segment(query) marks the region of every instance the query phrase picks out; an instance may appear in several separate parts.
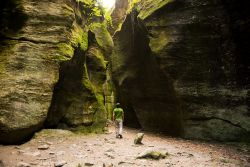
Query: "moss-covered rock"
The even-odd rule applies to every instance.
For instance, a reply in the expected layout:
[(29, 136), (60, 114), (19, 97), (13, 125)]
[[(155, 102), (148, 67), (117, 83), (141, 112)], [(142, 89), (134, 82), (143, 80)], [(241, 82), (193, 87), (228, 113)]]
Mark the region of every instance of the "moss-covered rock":
[[(22, 1), (24, 0), (17, 1), (13, 0), (4, 4), (4, 11), (15, 11), (16, 18), (9, 15), (5, 16), (13, 20), (5, 20), (1, 26), (1, 39), (0, 72), (0, 143), (14, 143), (19, 142), (31, 136), (33, 133), (41, 128), (46, 120), (46, 126), (52, 126), (56, 127), (60, 124), (69, 127), (91, 126), (96, 127), (104, 127), (106, 118), (106, 110), (104, 104), (104, 99), (102, 86), (105, 82), (106, 78), (106, 66), (108, 55), (111, 51), (113, 43), (112, 39), (107, 30), (103, 25), (103, 13), (99, 8), (94, 5), (96, 1), (61, 1), (57, 0), (49, 1)], [(98, 26), (89, 26), (92, 24)], [(90, 33), (90, 28), (93, 33)], [(95, 35), (89, 36), (94, 33)]]
[(69, 33), (73, 22), (73, 12), (65, 9), (66, 3), (62, 3), (58, 1), (30, 1), (4, 1), (7, 5), (3, 7), (5, 11), (17, 11), (14, 13), (9, 13), (11, 19), (1, 25), (1, 38), (0, 69), (1, 67), (0, 80), (1, 84), (0, 89), (0, 143), (10, 143), (19, 142), (31, 136), (33, 133), (41, 128), (46, 117), (52, 97), (54, 84), (56, 83), (58, 78), (59, 62), (69, 58), (69, 57), (61, 55), (57, 45), (68, 40), (63, 34)]
[(107, 29), (107, 28), (106, 24), (102, 23), (92, 23), (90, 26), (90, 31), (92, 31), (95, 35), (96, 40), (99, 46), (107, 52), (112, 53), (109, 51), (112, 51), (113, 46), (114, 46), (112, 38)]
[[(76, 21), (73, 24), (69, 40), (69, 41), (66, 45), (74, 49), (71, 59), (62, 63), (60, 67), (60, 75), (58, 83), (56, 84), (53, 99), (46, 122), (46, 125), (50, 127), (56, 127), (63, 124), (65, 128), (82, 132), (99, 131), (103, 128), (106, 122), (107, 115), (105, 106), (103, 85), (105, 84), (107, 77), (107, 64), (109, 59), (109, 55), (112, 51), (113, 45), (112, 39), (107, 29), (105, 20), (96, 19), (96, 15), (92, 15), (87, 12), (98, 10), (92, 5), (93, 1), (78, 1), (80, 2), (76, 5), (80, 7), (74, 9), (77, 16)], [(80, 23), (78, 20), (82, 20)]]

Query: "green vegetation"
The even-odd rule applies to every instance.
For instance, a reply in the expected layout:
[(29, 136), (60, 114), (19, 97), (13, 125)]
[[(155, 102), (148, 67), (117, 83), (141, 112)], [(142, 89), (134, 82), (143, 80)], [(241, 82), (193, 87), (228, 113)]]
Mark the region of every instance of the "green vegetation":
[(85, 30), (85, 31), (78, 25), (75, 23), (73, 24), (72, 35), (71, 40), (72, 46), (76, 48), (80, 47), (82, 49), (80, 50), (86, 51), (88, 47), (88, 31)]
[(139, 18), (143, 20), (145, 19), (157, 10), (161, 8), (167, 4), (173, 1), (174, 0), (147, 0), (143, 1), (143, 2), (141, 6), (140, 12), (138, 16)]
[(114, 45), (113, 40), (110, 34), (107, 29), (107, 26), (103, 23), (92, 23), (90, 26), (90, 31), (94, 33), (96, 38), (96, 40), (99, 46), (106, 51), (109, 52), (111, 51)]

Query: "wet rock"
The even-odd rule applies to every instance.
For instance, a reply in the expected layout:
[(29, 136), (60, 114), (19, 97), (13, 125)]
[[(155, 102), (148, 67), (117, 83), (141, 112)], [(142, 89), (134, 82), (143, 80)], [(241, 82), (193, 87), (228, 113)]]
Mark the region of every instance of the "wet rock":
[(144, 133), (138, 133), (135, 138), (134, 140), (134, 144), (142, 144), (142, 140), (144, 136)]
[(49, 145), (45, 144), (43, 145), (38, 146), (38, 149), (41, 150), (45, 150), (49, 149)]
[(61, 167), (65, 165), (66, 164), (68, 163), (65, 161), (57, 161), (59, 162), (55, 162), (54, 166), (57, 167)]
[(142, 153), (137, 156), (137, 159), (156, 159), (154, 160), (164, 159), (167, 155), (168, 157), (169, 153), (165, 151), (155, 150), (148, 150)]
[(16, 167), (30, 167), (32, 166), (28, 163), (23, 162), (19, 162)]

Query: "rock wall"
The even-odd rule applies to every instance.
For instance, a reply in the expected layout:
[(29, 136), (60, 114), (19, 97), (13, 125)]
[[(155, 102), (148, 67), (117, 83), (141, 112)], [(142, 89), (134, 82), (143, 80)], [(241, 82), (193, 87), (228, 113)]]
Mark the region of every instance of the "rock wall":
[(131, 12), (123, 24), (121, 31), (117, 32), (114, 38), (115, 44), (114, 51), (112, 55), (112, 67), (113, 77), (117, 92), (117, 100), (121, 102), (125, 110), (125, 124), (132, 126), (140, 126), (145, 129), (155, 131), (162, 131), (167, 132), (173, 135), (180, 135), (182, 132), (182, 114), (180, 111), (179, 102), (176, 97), (172, 82), (162, 71), (157, 64), (155, 57), (152, 57), (149, 45), (149, 39), (147, 36), (147, 31), (143, 24), (136, 17), (136, 12)]
[(112, 57), (113, 72), (118, 94), (118, 98), (125, 106), (128, 125), (139, 125), (146, 129), (152, 129), (165, 132), (169, 134), (178, 134), (188, 138), (212, 140), (247, 140), (250, 132), (249, 97), (249, 64), (246, 60), (249, 52), (246, 48), (249, 43), (249, 39), (243, 38), (249, 36), (249, 20), (246, 16), (249, 12), (234, 1), (223, 2), (219, 0), (212, 1), (204, 0), (162, 0), (156, 1), (144, 0), (135, 5), (134, 10), (125, 20), (120, 31), (115, 34), (115, 51)]
[(0, 143), (14, 143), (22, 141), (31, 136), (36, 131), (42, 128), (45, 121), (47, 126), (57, 126), (61, 123), (69, 127), (77, 127), (81, 126), (84, 131), (86, 126), (92, 127), (104, 127), (106, 116), (106, 110), (104, 106), (104, 98), (102, 86), (105, 82), (106, 78), (106, 69), (107, 60), (113, 45), (112, 40), (107, 30), (104, 20), (102, 12), (91, 3), (85, 3), (88, 1), (62, 0), (4, 0), (1, 4), (1, 41), (0, 66)]

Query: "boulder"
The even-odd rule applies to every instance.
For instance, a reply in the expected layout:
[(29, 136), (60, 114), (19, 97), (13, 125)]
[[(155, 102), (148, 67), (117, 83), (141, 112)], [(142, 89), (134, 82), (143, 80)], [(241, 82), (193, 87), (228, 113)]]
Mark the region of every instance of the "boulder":
[(144, 136), (144, 133), (138, 133), (135, 138), (134, 140), (134, 144), (142, 144), (142, 140)]
[(145, 150), (147, 151), (143, 152), (137, 156), (137, 159), (155, 159), (153, 160), (165, 159), (167, 155), (168, 156), (169, 155), (168, 152), (165, 152), (157, 150)]

